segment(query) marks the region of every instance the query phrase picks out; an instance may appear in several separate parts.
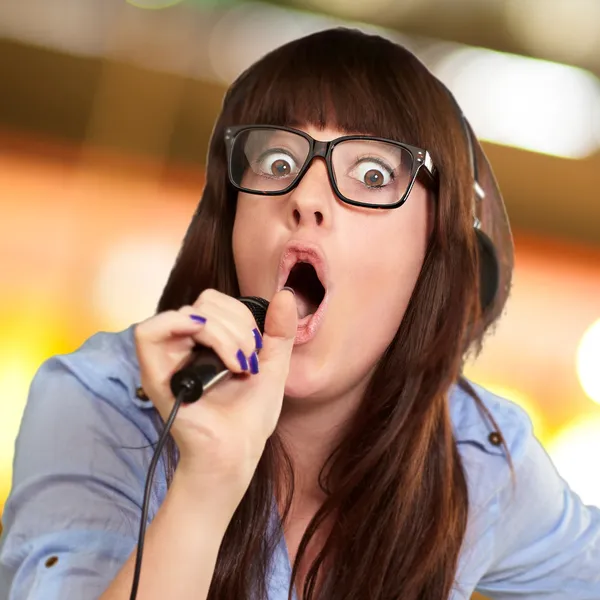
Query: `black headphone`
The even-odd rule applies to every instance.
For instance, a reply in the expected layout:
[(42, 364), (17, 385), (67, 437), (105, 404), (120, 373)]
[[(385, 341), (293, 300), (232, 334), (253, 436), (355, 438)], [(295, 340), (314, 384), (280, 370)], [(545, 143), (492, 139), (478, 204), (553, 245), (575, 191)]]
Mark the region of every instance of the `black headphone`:
[(479, 264), (479, 294), (482, 313), (493, 305), (500, 286), (500, 268), (496, 249), (490, 237), (481, 229), (482, 223), (478, 217), (479, 213), (478, 206), (485, 198), (485, 193), (479, 182), (479, 174), (474, 135), (472, 130), (452, 93), (446, 88), (448, 94), (457, 111), (467, 144), (473, 182), (472, 212), (473, 216), (473, 226), (477, 241)]

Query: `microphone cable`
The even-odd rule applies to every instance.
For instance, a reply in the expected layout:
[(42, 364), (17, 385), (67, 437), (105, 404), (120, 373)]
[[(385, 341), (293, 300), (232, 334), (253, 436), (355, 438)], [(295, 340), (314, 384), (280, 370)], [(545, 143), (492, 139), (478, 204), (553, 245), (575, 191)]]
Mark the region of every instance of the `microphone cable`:
[[(136, 600), (140, 577), (144, 543), (152, 485), (157, 465), (173, 423), (180, 408), (181, 404), (195, 402), (213, 385), (231, 375), (219, 359), (206, 363), (206, 354), (202, 355), (202, 346), (196, 352), (186, 366), (175, 373), (171, 379), (171, 390), (175, 398), (175, 402), (168, 417), (160, 436), (147, 472), (138, 538), (135, 567), (131, 591), (130, 600)], [(264, 331), (264, 323), (269, 302), (262, 298), (254, 296), (237, 298), (251, 311), (261, 335)]]
[(138, 537), (135, 567), (130, 597), (130, 600), (136, 600), (140, 577), (144, 543), (151, 491), (155, 473), (156, 467), (174, 421), (179, 409), (185, 398), (188, 387), (185, 382), (181, 383), (184, 387), (177, 396), (163, 430), (160, 436), (147, 472), (140, 525)]

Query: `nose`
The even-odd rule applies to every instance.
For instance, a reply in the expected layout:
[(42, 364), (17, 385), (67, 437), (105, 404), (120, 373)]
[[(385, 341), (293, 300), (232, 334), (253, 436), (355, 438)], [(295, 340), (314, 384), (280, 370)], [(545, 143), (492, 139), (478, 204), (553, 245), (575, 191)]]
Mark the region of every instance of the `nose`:
[(294, 227), (316, 225), (320, 227), (329, 226), (331, 219), (332, 207), (335, 202), (335, 196), (331, 187), (325, 161), (320, 158), (315, 158), (298, 185), (290, 194), (289, 201), (290, 218)]

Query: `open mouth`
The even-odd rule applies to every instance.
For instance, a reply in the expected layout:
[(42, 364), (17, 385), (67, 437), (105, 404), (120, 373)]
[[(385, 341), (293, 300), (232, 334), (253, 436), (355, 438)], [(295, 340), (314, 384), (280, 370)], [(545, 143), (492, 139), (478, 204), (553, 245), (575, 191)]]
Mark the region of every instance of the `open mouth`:
[(326, 290), (321, 282), (313, 265), (307, 262), (298, 261), (294, 264), (285, 283), (286, 286), (292, 288), (295, 293), (299, 319), (303, 319), (308, 316), (314, 314), (318, 309), (324, 298)]

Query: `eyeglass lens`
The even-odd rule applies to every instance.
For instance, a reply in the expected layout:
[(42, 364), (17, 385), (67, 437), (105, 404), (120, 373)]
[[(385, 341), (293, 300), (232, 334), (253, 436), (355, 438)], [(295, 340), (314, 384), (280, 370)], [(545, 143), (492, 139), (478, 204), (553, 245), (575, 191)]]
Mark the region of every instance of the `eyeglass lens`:
[[(394, 204), (404, 196), (410, 183), (413, 164), (412, 154), (406, 149), (396, 144), (368, 139), (357, 139), (340, 141), (332, 150), (331, 159), (335, 182), (341, 195), (350, 200), (368, 204)], [(309, 141), (301, 135), (284, 130), (255, 128), (242, 131), (235, 138), (231, 152), (231, 167), (232, 177), (236, 185), (252, 191), (275, 192), (285, 190), (294, 183), (306, 161), (310, 151)]]

